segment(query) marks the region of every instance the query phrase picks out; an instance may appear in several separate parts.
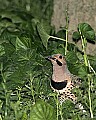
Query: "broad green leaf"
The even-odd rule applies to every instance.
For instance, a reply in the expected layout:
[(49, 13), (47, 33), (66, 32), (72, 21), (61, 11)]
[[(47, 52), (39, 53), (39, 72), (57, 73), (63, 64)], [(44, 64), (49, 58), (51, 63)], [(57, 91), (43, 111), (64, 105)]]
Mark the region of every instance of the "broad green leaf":
[(72, 38), (76, 40), (80, 39), (80, 33), (78, 32), (74, 32)]
[(27, 48), (31, 48), (31, 39), (27, 37), (21, 37), (20, 40), (24, 43)]
[(69, 61), (74, 64), (75, 63), (78, 61), (78, 58), (75, 52), (71, 51), (69, 52), (68, 52), (66, 57), (67, 61)]
[(91, 26), (89, 24), (85, 23), (80, 23), (79, 25), (78, 23), (78, 28), (81, 33), (81, 35), (85, 37), (87, 39), (91, 40), (95, 40), (95, 33)]
[(95, 32), (93, 30), (85, 32), (84, 36), (89, 40), (95, 40)]
[(83, 65), (79, 68), (78, 73), (81, 78), (82, 78), (88, 75), (89, 71), (88, 73), (88, 68), (85, 66)]
[(79, 28), (82, 33), (85, 32), (93, 30), (91, 26), (89, 24), (85, 23), (82, 23), (78, 24), (78, 30)]
[(68, 61), (67, 65), (68, 63), (68, 68), (71, 73), (80, 77), (82, 77), (79, 75), (84, 74), (82, 72), (79, 74), (79, 71), (81, 71), (80, 69), (82, 68), (82, 64), (78, 62), (76, 63), (71, 62), (71, 61), (72, 60)]
[(62, 29), (63, 30), (58, 31), (56, 35), (56, 36), (60, 38), (65, 39), (66, 35), (66, 30)]
[(36, 103), (34, 106), (33, 105), (30, 113), (30, 120), (56, 120), (55, 116), (56, 118), (54, 108), (50, 105), (42, 100), (41, 100), (37, 102)]
[(60, 53), (60, 54), (65, 53), (64, 49), (60, 48), (62, 49), (58, 48), (60, 49), (53, 50), (55, 51), (51, 54), (55, 54)]
[(48, 35), (46, 31), (44, 29), (43, 25), (39, 23), (38, 25), (37, 23), (37, 29), (39, 33), (40, 37), (45, 48), (47, 49), (47, 44), (50, 37), (50, 35)]
[(11, 20), (13, 24), (14, 23), (21, 23), (23, 20), (18, 16), (10, 12), (6, 11), (7, 12), (4, 11), (0, 14), (2, 18), (7, 18)]
[(15, 26), (11, 21), (10, 23), (7, 19), (3, 19), (5, 20), (0, 21), (0, 27), (2, 27), (6, 28), (10, 26), (11, 27), (15, 27)]
[(31, 43), (30, 44), (30, 39), (26, 38), (27, 37), (19, 38), (17, 36), (16, 41), (16, 50), (18, 50), (22, 48), (22, 49), (26, 50), (30, 47)]
[(13, 73), (9, 76), (7, 78), (7, 89), (10, 90), (14, 89), (18, 86), (23, 85), (26, 79), (26, 75), (25, 77), (24, 74), (25, 76), (24, 71), (18, 70), (21, 69), (20, 67), (19, 69)]

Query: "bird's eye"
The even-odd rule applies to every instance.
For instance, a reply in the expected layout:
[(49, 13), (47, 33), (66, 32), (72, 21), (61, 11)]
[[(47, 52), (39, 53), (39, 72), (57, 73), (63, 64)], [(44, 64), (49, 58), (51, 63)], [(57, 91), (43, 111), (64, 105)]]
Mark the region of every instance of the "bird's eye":
[(59, 58), (62, 59), (62, 56), (60, 54)]

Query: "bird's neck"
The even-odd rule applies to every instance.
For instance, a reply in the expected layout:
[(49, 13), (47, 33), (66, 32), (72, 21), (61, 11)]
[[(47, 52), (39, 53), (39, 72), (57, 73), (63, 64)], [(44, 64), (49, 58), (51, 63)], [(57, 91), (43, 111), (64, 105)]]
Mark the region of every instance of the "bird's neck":
[(66, 65), (60, 66), (54, 66), (53, 64), (53, 73), (52, 80), (54, 80), (56, 82), (61, 82), (65, 80), (70, 79), (70, 73)]

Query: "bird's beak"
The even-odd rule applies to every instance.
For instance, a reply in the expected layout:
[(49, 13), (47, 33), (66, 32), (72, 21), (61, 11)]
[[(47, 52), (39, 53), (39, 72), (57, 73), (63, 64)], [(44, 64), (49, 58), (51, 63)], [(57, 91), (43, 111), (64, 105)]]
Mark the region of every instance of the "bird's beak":
[(48, 56), (44, 58), (47, 60), (51, 60), (52, 58), (52, 56)]

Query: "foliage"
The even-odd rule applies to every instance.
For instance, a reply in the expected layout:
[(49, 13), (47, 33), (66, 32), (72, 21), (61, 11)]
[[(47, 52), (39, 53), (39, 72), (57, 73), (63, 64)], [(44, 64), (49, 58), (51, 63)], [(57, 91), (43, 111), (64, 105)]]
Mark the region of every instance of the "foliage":
[[(73, 33), (73, 38), (76, 39), (80, 39), (81, 36), (82, 34), (82, 36), (88, 40), (93, 40), (91, 41), (95, 40), (95, 33), (91, 26), (89, 24), (85, 23), (82, 23), (78, 24), (78, 31)], [(81, 35), (80, 35), (80, 34), (81, 34)]]
[(39, 101), (36, 103), (35, 104), (32, 109), (30, 113), (30, 120), (55, 120), (56, 118), (55, 114), (54, 113), (55, 111), (53, 107), (47, 103), (43, 101)]
[[(82, 51), (80, 51), (77, 45), (73, 43), (68, 42), (68, 24), (57, 33), (55, 32), (54, 28), (50, 26), (50, 22), (51, 18), (53, 1), (51, 0), (41, 0), (37, 1), (29, 0), (25, 0), (21, 1), (17, 0), (11, 1), (13, 0), (5, 0), (0, 3), (0, 84), (0, 119), (3, 120), (39, 120), (43, 119), (48, 120), (53, 120), (58, 119), (56, 120), (70, 119), (79, 120), (87, 118), (96, 118), (96, 96), (95, 98), (96, 90), (96, 56), (86, 55), (86, 51), (87, 43), (89, 39), (95, 42), (95, 32), (89, 24), (85, 23), (81, 23), (78, 25), (77, 32), (74, 32), (73, 35), (74, 41), (80, 39), (82, 43)], [(49, 55), (55, 54), (56, 53), (60, 53), (65, 55), (68, 65), (69, 70), (72, 74), (77, 75), (82, 79), (82, 83), (79, 89), (74, 89), (75, 94), (76, 94), (78, 99), (77, 104), (80, 103), (84, 106), (84, 110), (80, 109), (74, 105), (71, 101), (66, 101), (61, 105), (58, 100), (58, 95), (51, 90), (50, 86), (50, 82), (52, 71), (52, 67), (50, 63), (45, 60), (45, 57)]]

